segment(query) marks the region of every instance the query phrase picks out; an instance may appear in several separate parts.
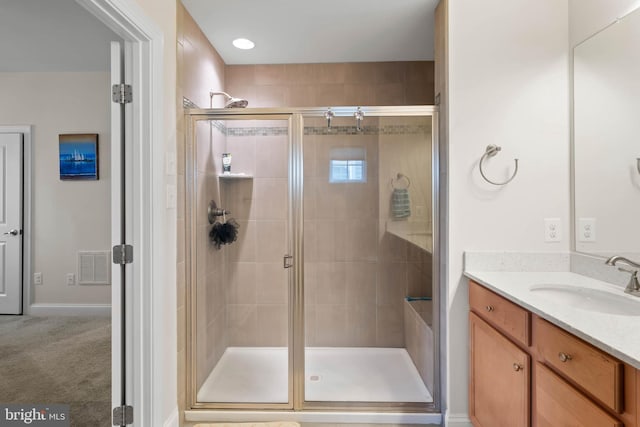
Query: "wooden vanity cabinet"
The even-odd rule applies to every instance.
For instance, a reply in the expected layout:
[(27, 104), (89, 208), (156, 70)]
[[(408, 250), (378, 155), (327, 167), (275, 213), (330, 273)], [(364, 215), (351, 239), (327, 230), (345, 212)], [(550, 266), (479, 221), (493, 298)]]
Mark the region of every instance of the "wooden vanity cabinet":
[(640, 371), (624, 363), (482, 286), (470, 280), (469, 288), (470, 366), (469, 393), (470, 417), (474, 427), (570, 427), (640, 427)]
[(470, 357), (470, 416), (474, 425), (478, 427), (502, 427), (529, 426), (530, 414), (530, 356), (518, 347), (475, 314), (470, 312), (469, 322), (471, 350)]

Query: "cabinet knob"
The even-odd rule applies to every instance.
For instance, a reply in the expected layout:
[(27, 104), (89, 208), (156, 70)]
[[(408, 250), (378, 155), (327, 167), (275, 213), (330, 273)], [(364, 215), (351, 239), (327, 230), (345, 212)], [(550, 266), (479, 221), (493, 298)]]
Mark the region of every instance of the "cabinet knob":
[(514, 371), (518, 372), (519, 371), (523, 370), (524, 369), (523, 366), (517, 363), (514, 363), (513, 366)]
[(494, 307), (490, 305), (487, 305), (485, 308), (487, 312), (491, 312), (494, 311)]
[(572, 356), (563, 352), (559, 352), (558, 356), (561, 362), (567, 362), (571, 360), (572, 360)]

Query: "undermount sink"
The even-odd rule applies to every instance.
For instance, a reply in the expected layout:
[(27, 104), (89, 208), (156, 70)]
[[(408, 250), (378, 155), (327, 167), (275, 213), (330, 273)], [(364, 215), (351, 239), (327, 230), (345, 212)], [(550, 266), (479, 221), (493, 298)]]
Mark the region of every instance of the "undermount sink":
[(640, 298), (637, 302), (629, 298), (621, 289), (619, 294), (597, 289), (576, 286), (557, 284), (539, 284), (530, 287), (530, 291), (548, 298), (554, 303), (567, 305), (577, 309), (602, 313), (632, 316), (640, 316)]

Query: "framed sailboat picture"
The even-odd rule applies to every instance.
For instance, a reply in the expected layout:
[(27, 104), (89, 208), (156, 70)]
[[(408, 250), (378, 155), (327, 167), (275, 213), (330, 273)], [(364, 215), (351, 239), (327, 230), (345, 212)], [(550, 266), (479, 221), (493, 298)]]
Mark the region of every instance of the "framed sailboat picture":
[(98, 134), (59, 134), (59, 156), (60, 180), (99, 180), (98, 167)]

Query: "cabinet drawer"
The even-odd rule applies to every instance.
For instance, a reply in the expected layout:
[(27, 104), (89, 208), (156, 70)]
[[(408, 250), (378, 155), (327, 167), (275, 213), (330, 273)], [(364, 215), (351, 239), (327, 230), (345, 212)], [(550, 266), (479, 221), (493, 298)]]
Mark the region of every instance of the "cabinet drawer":
[(470, 280), (469, 289), (469, 297), (470, 309), (478, 315), (503, 332), (508, 335), (513, 339), (526, 346), (530, 346), (530, 313), (526, 310), (476, 283)]
[(578, 426), (585, 427), (623, 427), (622, 423), (611, 416), (547, 368), (538, 362), (535, 368), (535, 391), (534, 395), (536, 412), (536, 427)]
[(535, 316), (534, 341), (538, 349), (538, 353), (548, 365), (553, 366), (560, 374), (573, 381), (594, 397), (613, 410), (621, 414), (624, 410), (623, 399), (623, 381), (624, 367), (621, 362), (555, 326), (550, 323)]

